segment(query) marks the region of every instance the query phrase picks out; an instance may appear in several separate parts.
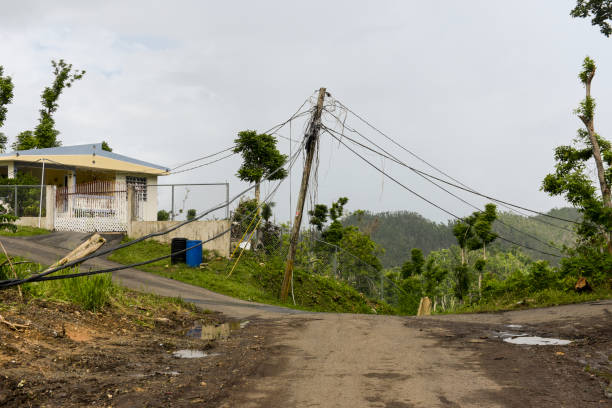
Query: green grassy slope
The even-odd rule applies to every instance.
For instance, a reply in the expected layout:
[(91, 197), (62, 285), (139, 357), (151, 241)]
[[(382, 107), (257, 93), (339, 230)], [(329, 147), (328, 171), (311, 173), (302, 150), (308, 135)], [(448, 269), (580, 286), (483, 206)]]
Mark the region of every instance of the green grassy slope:
[[(394, 310), (386, 304), (367, 298), (348, 285), (329, 277), (310, 274), (297, 268), (294, 273), (294, 295), (296, 304), (294, 305), (291, 299), (283, 304), (278, 298), (284, 270), (284, 260), (279, 257), (260, 257), (246, 251), (230, 276), (233, 263), (218, 257), (207, 261), (204, 268), (192, 268), (185, 265), (171, 265), (169, 259), (144, 266), (140, 269), (166, 277), (209, 289), (213, 291), (246, 300), (313, 311), (360, 313), (376, 313), (393, 314)], [(170, 253), (170, 246), (153, 241), (145, 241), (114, 252), (108, 259), (121, 263), (127, 264), (157, 257), (164, 253)]]

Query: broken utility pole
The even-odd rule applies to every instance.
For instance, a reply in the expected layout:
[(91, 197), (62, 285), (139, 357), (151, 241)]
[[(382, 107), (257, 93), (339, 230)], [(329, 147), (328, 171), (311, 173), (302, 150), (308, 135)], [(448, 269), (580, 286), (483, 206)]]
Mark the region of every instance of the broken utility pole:
[(318, 141), (322, 113), (324, 100), (326, 93), (326, 88), (320, 88), (319, 92), (317, 105), (306, 135), (306, 149), (307, 153), (303, 171), (302, 181), (297, 204), (295, 219), (292, 228), (284, 277), (281, 288), (280, 299), (284, 302), (287, 298), (292, 279), (294, 260), (302, 218), (302, 216), (312, 164)]

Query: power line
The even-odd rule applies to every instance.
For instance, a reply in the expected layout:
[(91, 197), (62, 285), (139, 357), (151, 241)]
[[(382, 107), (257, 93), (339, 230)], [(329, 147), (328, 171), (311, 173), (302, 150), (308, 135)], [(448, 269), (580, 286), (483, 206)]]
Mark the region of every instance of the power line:
[[(400, 186), (433, 206), (450, 215), (454, 218), (469, 224), (465, 219), (456, 215), (430, 200), (412, 190), (384, 171), (375, 165), (353, 149), (347, 145), (339, 138), (329, 131), (328, 133), (333, 137), (341, 144), (382, 174), (393, 181)], [(498, 235), (498, 238), (505, 241), (518, 246), (538, 252), (551, 256), (560, 258), (561, 256), (533, 248), (526, 245), (517, 243)]]
[(210, 158), (218, 155), (225, 152), (232, 150), (237, 146), (233, 145), (231, 146), (226, 148), (222, 150), (212, 154), (208, 155), (192, 160), (188, 161), (170, 169), (171, 171), (170, 175), (171, 174), (173, 174), (174, 170), (175, 170), (184, 166), (192, 163)]
[[(344, 109), (352, 114), (361, 121), (397, 146), (428, 166), (445, 176), (466, 188), (471, 192), (475, 191), (470, 187), (458, 180), (448, 174), (419, 156), (402, 145), (389, 136), (369, 122), (361, 116), (336, 99), (334, 100)], [(571, 232), (574, 232), (565, 228), (545, 221), (535, 217), (533, 219), (539, 222), (561, 229)], [(527, 217), (527, 215), (511, 207), (502, 201), (498, 201), (499, 204), (512, 211)], [(524, 210), (540, 215), (547, 216), (549, 215), (527, 209)], [(570, 223), (575, 222), (567, 220), (562, 220)], [(519, 206), (515, 206), (518, 208), (523, 208)], [(342, 124), (344, 128), (344, 122)], [(340, 119), (336, 117), (336, 119)]]
[[(308, 103), (309, 99), (307, 98), (300, 106), (294, 114), (290, 116), (290, 118), (285, 121), (273, 126), (264, 132), (266, 134), (276, 134), (281, 137), (287, 139), (286, 137), (276, 133), (288, 123), (300, 117), (310, 113), (310, 111), (301, 112), (302, 108)], [(173, 171), (186, 165), (213, 157), (225, 152), (235, 149), (236, 145), (232, 145), (222, 150), (212, 154), (203, 156), (183, 163), (170, 169), (172, 171)], [(295, 143), (300, 143), (299, 141), (291, 140)], [(193, 169), (197, 168), (202, 166), (198, 166), (190, 168)], [(176, 174), (180, 172), (178, 172), (170, 173), (168, 174)], [(208, 164), (216, 162), (214, 161)], [(189, 171), (187, 170), (181, 170), (184, 171)]]
[[(203, 241), (201, 244), (197, 244), (187, 248), (173, 252), (169, 254), (139, 262), (115, 267), (91, 271), (60, 275), (46, 276), (29, 281), (31, 282), (39, 282), (43, 281), (65, 279), (113, 272), (145, 265), (160, 261), (185, 252), (194, 248), (201, 247), (206, 243), (214, 240), (226, 234), (231, 232), (231, 225), (230, 227)], [(284, 180), (282, 178), (277, 184), (277, 185), (257, 207), (248, 214), (245, 214), (242, 218), (247, 218), (252, 215), (268, 201), (272, 198)], [(289, 168), (295, 164), (297, 154), (290, 164)], [(5, 287), (0, 286), (0, 290)], [(22, 284), (18, 282), (15, 284)]]
[[(213, 164), (238, 154), (233, 152), (229, 154), (215, 160), (195, 166), (185, 169), (181, 169), (183, 170), (169, 172), (167, 175), (173, 175), (178, 174), (189, 171), (209, 165)], [(200, 159), (196, 160), (197, 161)]]
[[(581, 225), (581, 223), (571, 220), (547, 214), (521, 206), (499, 199), (480, 193), (478, 191), (455, 184), (408, 165), (399, 159), (385, 155), (362, 144), (347, 136), (327, 127), (326, 128), (338, 134), (371, 151), (397, 163), (413, 171), (427, 176), (451, 186), (488, 199), (499, 203), (518, 208), (546, 217), (574, 224)], [(377, 146), (377, 145), (361, 133), (355, 130), (345, 126), (345, 128), (352, 132), (356, 133), (373, 144)], [(555, 227), (564, 229), (570, 232), (573, 231), (549, 223)]]
[[(357, 133), (384, 153), (384, 154), (369, 147), (355, 140), (332, 129), (325, 127), (326, 131), (335, 133), (368, 150), (412, 170), (408, 165), (363, 135), (357, 131)], [(481, 209), (475, 205), (467, 201), (431, 180), (426, 176), (416, 171), (416, 174), (445, 192), (467, 205), (477, 210), (481, 211)], [(496, 219), (499, 223), (513, 230), (523, 234), (553, 249), (560, 251), (560, 249), (544, 241), (533, 235), (518, 229), (506, 223), (499, 219)]]
[[(230, 200), (219, 204), (206, 211), (190, 220), (183, 221), (175, 226), (169, 228), (165, 230), (148, 234), (140, 238), (135, 239), (129, 242), (83, 257), (65, 264), (31, 276), (20, 280), (10, 280), (0, 281), (0, 289), (6, 288), (24, 283), (30, 282), (60, 270), (68, 268), (97, 257), (108, 254), (115, 251), (135, 244), (154, 237), (165, 235), (184, 226), (185, 225), (200, 219), (210, 213), (226, 206), (233, 202), (246, 193), (270, 178), (279, 171), (285, 167), (285, 163), (273, 171), (259, 182), (252, 185), (245, 189)], [(292, 167), (301, 149), (301, 148), (299, 149), (289, 161)]]

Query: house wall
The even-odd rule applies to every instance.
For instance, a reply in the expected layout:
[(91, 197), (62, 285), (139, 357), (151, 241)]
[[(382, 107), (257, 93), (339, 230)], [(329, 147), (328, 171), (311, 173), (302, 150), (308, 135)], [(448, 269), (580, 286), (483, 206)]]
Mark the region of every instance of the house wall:
[(158, 187), (156, 187), (157, 183), (157, 176), (147, 176), (147, 200), (144, 207), (144, 221), (157, 221), (158, 201)]
[[(177, 237), (204, 241), (231, 228), (229, 220), (211, 220), (209, 221), (195, 221), (165, 235), (152, 238), (163, 243), (170, 243), (172, 239)], [(178, 225), (181, 221), (133, 221), (128, 224), (128, 236), (131, 238), (139, 238), (151, 233), (161, 231), (174, 226)], [(229, 257), (230, 233), (228, 232), (221, 236), (203, 245), (205, 249), (218, 251), (221, 256)]]
[[(147, 200), (143, 206), (143, 212), (142, 216), (144, 221), (157, 221), (158, 201), (158, 196), (157, 192), (158, 188), (156, 187), (158, 178), (157, 176), (148, 176), (141, 174), (128, 174), (140, 177), (145, 177), (147, 181)], [(125, 183), (127, 174), (116, 174), (116, 180)]]

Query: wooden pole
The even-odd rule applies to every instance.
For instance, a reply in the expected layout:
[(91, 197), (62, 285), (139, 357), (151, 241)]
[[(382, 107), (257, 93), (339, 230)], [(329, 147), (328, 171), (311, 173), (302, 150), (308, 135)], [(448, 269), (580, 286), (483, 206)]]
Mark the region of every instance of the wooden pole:
[(326, 92), (326, 88), (320, 88), (318, 98), (317, 106), (308, 129), (306, 147), (307, 152), (296, 210), (295, 219), (292, 228), (284, 277), (281, 288), (280, 299), (284, 302), (287, 298), (292, 279), (294, 261), (302, 218), (303, 211), (312, 164), (318, 141), (323, 105)]

